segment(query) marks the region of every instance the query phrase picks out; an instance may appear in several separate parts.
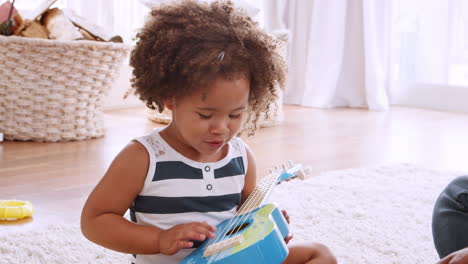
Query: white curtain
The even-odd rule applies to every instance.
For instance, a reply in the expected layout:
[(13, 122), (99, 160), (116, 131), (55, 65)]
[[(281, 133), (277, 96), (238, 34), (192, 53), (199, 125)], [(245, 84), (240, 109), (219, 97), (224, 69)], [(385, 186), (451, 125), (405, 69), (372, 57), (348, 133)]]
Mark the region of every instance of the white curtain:
[(387, 75), (387, 63), (388, 55), (385, 51), (387, 39), (389, 17), (385, 15), (386, 1), (379, 2), (363, 0), (344, 1), (340, 0), (320, 0), (304, 1), (282, 0), (284, 1), (265, 2), (265, 11), (266, 27), (273, 32), (277, 29), (289, 30), (290, 36), (287, 59), (289, 67), (289, 75), (284, 99), (285, 103), (324, 108), (337, 107), (366, 107), (377, 110), (388, 108)]
[(392, 104), (427, 107), (435, 109), (468, 111), (468, 20), (468, 0), (397, 0), (389, 1), (367, 0), (277, 0), (264, 2), (265, 24), (269, 31), (288, 30), (290, 34), (287, 59), (290, 71), (284, 101), (285, 103), (324, 108), (339, 107), (365, 107), (375, 110), (385, 110)]
[(464, 0), (414, 0), (410, 1), (398, 0), (393, 3), (393, 20), (391, 34), (392, 38), (391, 68), (391, 78), (390, 87), (392, 104), (398, 104), (444, 110), (468, 112), (468, 2)]

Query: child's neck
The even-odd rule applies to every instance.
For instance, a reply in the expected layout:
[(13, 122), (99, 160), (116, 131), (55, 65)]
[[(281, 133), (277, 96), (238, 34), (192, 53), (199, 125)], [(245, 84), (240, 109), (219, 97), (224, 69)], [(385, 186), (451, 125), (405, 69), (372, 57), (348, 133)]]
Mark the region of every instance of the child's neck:
[(191, 160), (198, 162), (205, 163), (212, 162), (216, 162), (222, 159), (227, 155), (229, 148), (227, 144), (219, 151), (211, 155), (205, 155), (199, 152), (194, 148), (188, 144), (187, 144), (178, 131), (174, 126), (170, 125), (160, 131), (160, 136), (175, 150), (182, 155)]

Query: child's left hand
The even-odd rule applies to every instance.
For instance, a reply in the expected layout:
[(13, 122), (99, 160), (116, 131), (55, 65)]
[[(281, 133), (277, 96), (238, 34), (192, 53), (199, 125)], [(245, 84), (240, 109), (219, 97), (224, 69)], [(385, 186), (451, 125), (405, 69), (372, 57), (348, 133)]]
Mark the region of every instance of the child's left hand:
[[(290, 218), (286, 210), (282, 210), (282, 213), (286, 220), (289, 225), (290, 222)], [(287, 235), (284, 240), (287, 245), (292, 238), (293, 238), (293, 234), (291, 233)]]

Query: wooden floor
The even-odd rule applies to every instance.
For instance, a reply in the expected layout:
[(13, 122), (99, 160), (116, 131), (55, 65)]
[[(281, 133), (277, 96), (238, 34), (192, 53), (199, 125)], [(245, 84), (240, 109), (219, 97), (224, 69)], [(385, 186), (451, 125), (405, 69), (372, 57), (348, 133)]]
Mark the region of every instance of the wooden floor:
[[(312, 176), (328, 170), (370, 166), (382, 164), (405, 162), (417, 164), (426, 167), (468, 171), (468, 114), (448, 113), (417, 109), (394, 107), (386, 112), (374, 112), (365, 110), (339, 109), (330, 110), (285, 106), (285, 120), (282, 125), (262, 129), (255, 136), (245, 139), (256, 155), (260, 175), (265, 175), (271, 166), (289, 160), (302, 163), (310, 166)], [(0, 143), (0, 199), (24, 199), (33, 202), (36, 211), (33, 218), (16, 222), (0, 221), (0, 237), (2, 230), (33, 228), (50, 222), (61, 221), (73, 222), (78, 219), (86, 197), (103, 174), (113, 158), (132, 138), (145, 134), (158, 125), (147, 120), (145, 109), (138, 108), (106, 112), (107, 135), (103, 138), (84, 141), (56, 143), (13, 142), (9, 141)]]

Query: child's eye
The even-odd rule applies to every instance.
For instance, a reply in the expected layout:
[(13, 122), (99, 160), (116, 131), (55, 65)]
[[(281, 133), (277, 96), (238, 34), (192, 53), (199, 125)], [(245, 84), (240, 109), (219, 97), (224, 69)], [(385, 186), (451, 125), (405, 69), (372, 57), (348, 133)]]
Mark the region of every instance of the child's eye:
[(212, 117), (209, 115), (204, 115), (200, 113), (197, 114), (199, 115), (201, 119), (208, 119)]
[(230, 118), (235, 119), (240, 118), (241, 114), (238, 114), (234, 115), (229, 115)]

